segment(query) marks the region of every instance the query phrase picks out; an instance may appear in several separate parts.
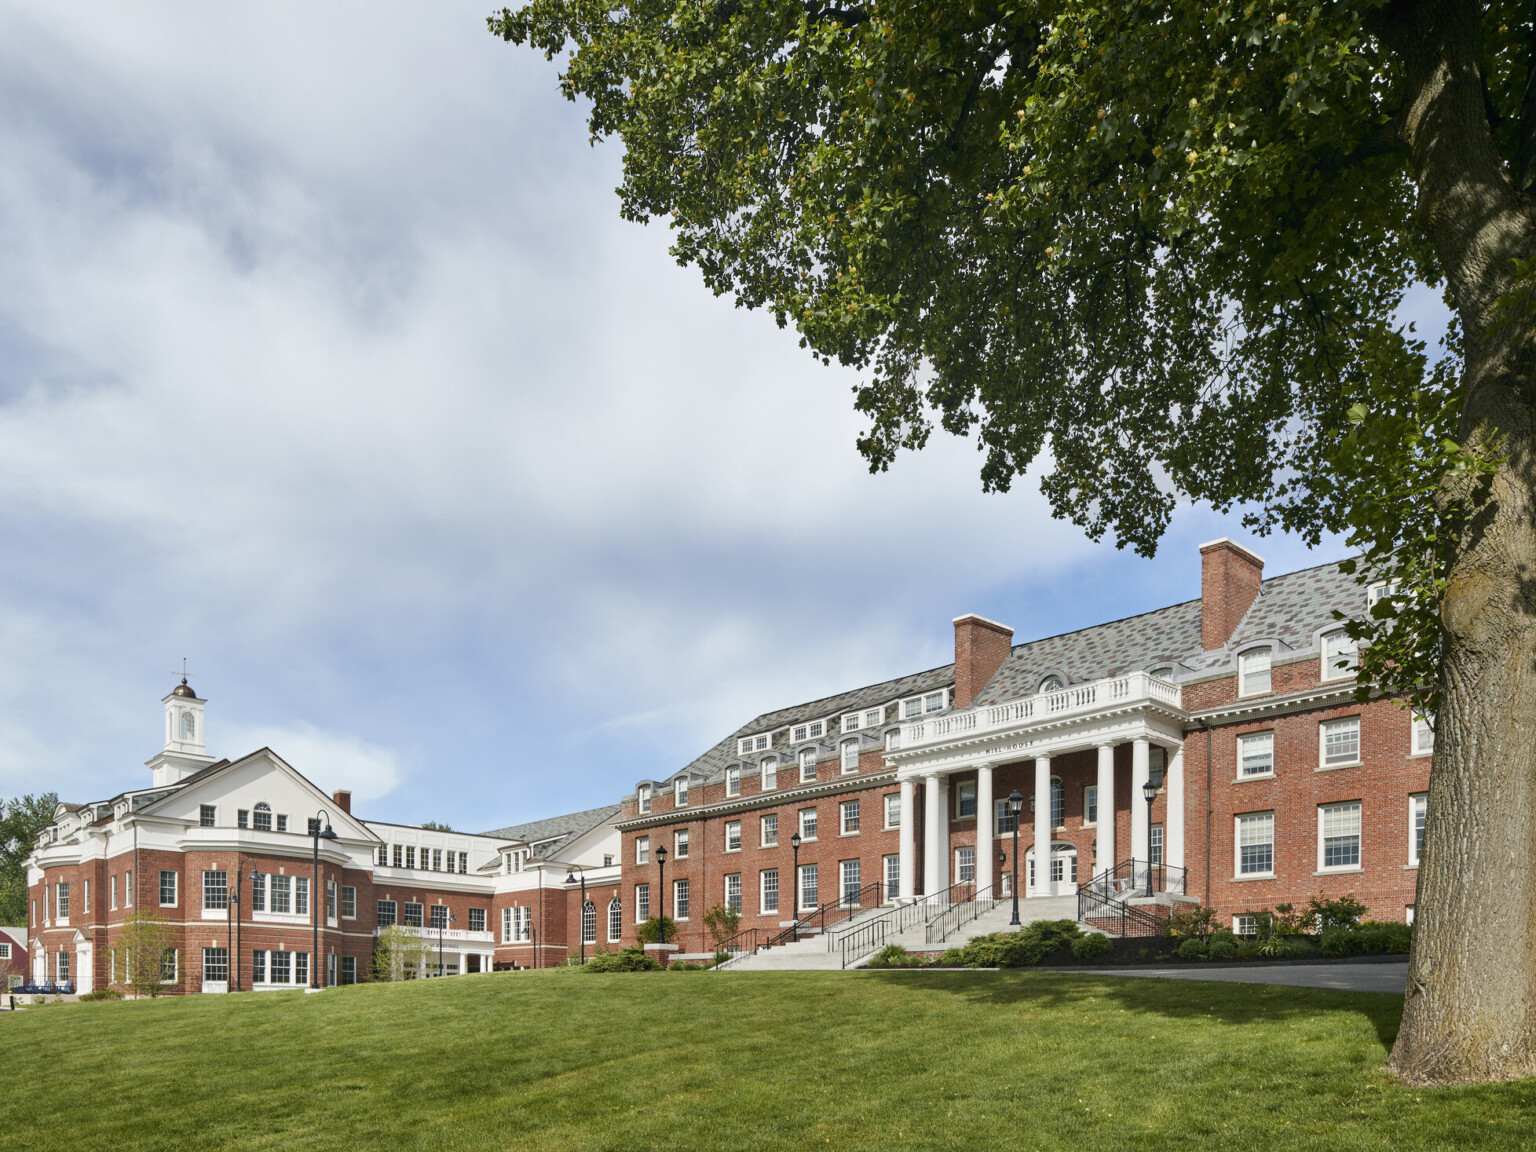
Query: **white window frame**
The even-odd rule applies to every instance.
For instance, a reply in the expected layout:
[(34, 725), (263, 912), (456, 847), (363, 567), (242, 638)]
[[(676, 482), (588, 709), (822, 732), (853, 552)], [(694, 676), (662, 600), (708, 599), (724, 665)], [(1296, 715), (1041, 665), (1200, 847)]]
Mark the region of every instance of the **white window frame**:
[[(797, 816), (797, 827), (803, 843), (817, 840), (817, 826), (819, 822), (818, 810), (814, 807), (799, 809)], [(807, 830), (808, 823), (810, 831), (808, 835)]]
[(725, 822), (724, 828), (725, 846), (724, 850), (728, 853), (740, 852), (742, 847), (741, 822), (739, 819)]
[(900, 853), (892, 853), (882, 856), (882, 878), (885, 885), (884, 897), (886, 902), (894, 901), (900, 892)]
[(740, 913), (742, 909), (742, 877), (740, 873), (725, 874), (724, 881), (724, 901), (726, 909)]
[(689, 779), (685, 776), (674, 781), (674, 806), (679, 808), (688, 806), (689, 800)]
[[(1349, 678), (1355, 675), (1358, 656), (1358, 642), (1351, 640), (1343, 628), (1335, 628), (1322, 633), (1318, 640), (1320, 665), (1319, 670), (1320, 680), (1325, 682)], [(1328, 652), (1330, 645), (1340, 645), (1339, 650), (1333, 653)], [(1344, 656), (1348, 658), (1343, 667), (1336, 666)]]
[(741, 775), (739, 766), (733, 765), (727, 767), (725, 771), (725, 792), (727, 797), (738, 797), (741, 792)]
[[(1274, 778), (1275, 772), (1274, 730), (1239, 734), (1235, 742), (1236, 758), (1235, 777), (1238, 781)], [(1248, 772), (1245, 768), (1245, 761), (1248, 754), (1245, 749), (1250, 746), (1256, 747), (1267, 739), (1269, 768), (1260, 772)]]
[(1409, 795), (1408, 814), (1408, 867), (1419, 867), (1421, 862), (1418, 832), (1420, 820), (1424, 821), (1427, 830), (1427, 793), (1417, 793)]
[(1434, 744), (1434, 733), (1432, 722), (1425, 714), (1410, 711), (1410, 756), (1432, 756)]
[(610, 943), (619, 941), (622, 936), (623, 927), (622, 914), (622, 901), (618, 896), (614, 896), (608, 903), (607, 912), (608, 916), (607, 933), (607, 938)]
[(754, 753), (768, 750), (771, 746), (771, 734), (758, 734), (753, 736), (738, 739), (738, 756), (748, 756)]
[(634, 885), (635, 923), (642, 924), (650, 917), (650, 891), (648, 882), (640, 882)]
[(900, 728), (891, 728), (886, 731), (884, 735), (884, 749), (888, 753), (900, 750)]
[(816, 754), (814, 749), (802, 749), (799, 755), (799, 761), (800, 783), (813, 783), (816, 778)]
[[(812, 862), (800, 865), (795, 880), (794, 902), (798, 911), (814, 911), (820, 906), (819, 893), (819, 873), (817, 863)], [(806, 890), (805, 880), (808, 876), (813, 880), (816, 900), (808, 904), (803, 898)]]
[(769, 813), (760, 816), (760, 847), (774, 847), (778, 845), (778, 813)]
[(635, 863), (637, 867), (649, 864), (650, 837), (646, 836), (637, 836), (635, 840)]
[(860, 802), (858, 798), (839, 802), (839, 817), (840, 835), (847, 836), (858, 835), (860, 831)]
[(998, 836), (1011, 835), (1014, 830), (1016, 821), (1022, 817), (1023, 813), (1018, 816), (1011, 814), (1007, 808), (1007, 797), (994, 799), (995, 818), (994, 823), (994, 835)]
[[(1272, 675), (1274, 650), (1271, 644), (1253, 646), (1238, 655), (1238, 696), (1247, 697), (1269, 694), (1273, 691), (1273, 679)], [(1250, 679), (1262, 674), (1263, 678), (1262, 684), (1250, 685)]]
[[(1345, 768), (1358, 765), (1362, 762), (1363, 742), (1361, 727), (1361, 716), (1357, 714), (1329, 720), (1320, 721), (1318, 726), (1319, 740), (1319, 769)], [(1330, 730), (1345, 728), (1352, 723), (1354, 727), (1356, 748), (1353, 759), (1329, 761), (1327, 749), (1328, 737)]]
[(777, 759), (765, 759), (760, 765), (760, 791), (771, 791), (777, 789), (777, 771), (778, 763)]
[[(778, 914), (780, 906), (779, 869), (775, 868), (760, 870), (759, 898), (760, 914)], [(770, 886), (771, 877), (772, 901), (770, 906), (769, 900)]]
[(673, 879), (674, 889), (672, 896), (672, 914), (671, 919), (678, 922), (689, 920), (691, 908), (691, 893), (689, 877)]
[[(977, 850), (974, 845), (962, 845), (955, 848), (953, 852), (953, 882), (957, 884), (962, 883), (973, 883), (976, 878), (976, 862)], [(964, 874), (969, 869), (969, 876)]]
[(861, 713), (857, 712), (854, 712), (843, 715), (841, 723), (841, 732), (845, 734), (858, 731), (860, 727)]
[(860, 858), (840, 860), (838, 864), (838, 908), (858, 907), (857, 900), (862, 888), (862, 871)]
[[(954, 816), (955, 820), (974, 818), (976, 814), (977, 800), (977, 781), (957, 781), (954, 790)], [(970, 813), (965, 812), (967, 799), (969, 801)]]
[[(1234, 877), (1240, 879), (1259, 877), (1272, 879), (1275, 875), (1276, 827), (1274, 810), (1258, 812), (1241, 813), (1234, 815)], [(1242, 862), (1243, 832), (1245, 822), (1258, 821), (1267, 817), (1270, 834), (1269, 840), (1270, 860), (1269, 870), (1264, 871), (1244, 871)]]
[(1246, 938), (1255, 937), (1257, 933), (1257, 915), (1252, 913), (1233, 914), (1232, 929), (1234, 935)]
[(1066, 814), (1065, 809), (1065, 793), (1064, 784), (1060, 777), (1052, 776), (1050, 780), (1051, 826), (1053, 830), (1061, 829), (1065, 827)]
[[(175, 870), (161, 869), (159, 873), (159, 907), (178, 907), (180, 890), (179, 881), (179, 875)], [(167, 883), (169, 877), (170, 885), (171, 899), (167, 902), (165, 895)]]
[(851, 739), (843, 742), (840, 748), (840, 759), (841, 773), (845, 775), (857, 773), (859, 765), (860, 741), (856, 739)]
[(653, 787), (649, 784), (642, 784), (637, 790), (637, 811), (641, 814), (648, 814), (651, 810)]
[(884, 830), (899, 828), (901, 823), (901, 796), (900, 792), (884, 794), (883, 801)]
[(1098, 791), (1098, 784), (1084, 785), (1083, 794), (1083, 826), (1088, 827), (1097, 827)]
[(944, 710), (947, 703), (949, 690), (946, 688), (905, 699), (901, 703), (901, 718), (905, 720), (917, 719), (925, 715)]
[[(1317, 869), (1319, 873), (1356, 872), (1364, 869), (1363, 804), (1358, 799), (1317, 805)], [(1354, 862), (1345, 864), (1325, 865), (1325, 824), (1328, 812), (1353, 809), (1355, 829), (1356, 858)]]
[(674, 842), (673, 853), (674, 859), (684, 859), (689, 858), (690, 842), (690, 836), (688, 828), (674, 831)]

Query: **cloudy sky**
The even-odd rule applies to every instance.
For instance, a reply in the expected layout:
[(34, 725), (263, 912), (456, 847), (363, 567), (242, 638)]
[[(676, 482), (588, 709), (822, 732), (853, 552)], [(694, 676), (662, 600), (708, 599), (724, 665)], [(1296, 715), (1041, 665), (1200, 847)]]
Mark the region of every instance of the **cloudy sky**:
[[(160, 703), (185, 655), (209, 704), (210, 752), (234, 756), (267, 742), (327, 789), (351, 786), (364, 814), (405, 823), (434, 818), (471, 831), (613, 801), (639, 778), (665, 775), (757, 712), (946, 662), (953, 615), (976, 610), (1036, 637), (1198, 595), (1197, 542), (1239, 530), (1205, 509), (1185, 510), (1156, 561), (1143, 561), (1050, 520), (1032, 481), (1006, 497), (981, 494), (974, 445), (949, 439), (873, 478), (856, 455), (851, 373), (815, 366), (769, 318), (733, 309), (667, 256), (668, 233), (617, 219), (618, 146), (588, 147), (580, 109), (559, 98), (553, 66), (484, 32), (487, 2), (45, 5), (0, 3), (0, 539), (0, 795), (48, 789), (81, 801), (143, 784), (161, 733)], [(1339, 556), (1271, 538), (1252, 543), (1277, 573)]]

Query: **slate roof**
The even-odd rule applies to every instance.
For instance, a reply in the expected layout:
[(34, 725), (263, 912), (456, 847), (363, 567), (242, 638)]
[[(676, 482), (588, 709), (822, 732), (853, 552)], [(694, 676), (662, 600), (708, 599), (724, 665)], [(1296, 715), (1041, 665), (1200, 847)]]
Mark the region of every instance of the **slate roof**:
[(573, 840), (615, 816), (620, 810), (620, 805), (616, 804), (489, 831), (481, 834), (486, 837), (507, 841), (519, 841), (533, 844), (553, 839), (557, 842), (544, 846), (533, 858), (540, 859), (556, 857)]
[(955, 683), (953, 663), (763, 714), (741, 726), (667, 780), (686, 773), (700, 774), (711, 780), (722, 775), (727, 764), (742, 762), (742, 757), (737, 754), (737, 740), (745, 736), (776, 732), (789, 726), (807, 721), (837, 717), (843, 713), (892, 702), (899, 699), (951, 686)]

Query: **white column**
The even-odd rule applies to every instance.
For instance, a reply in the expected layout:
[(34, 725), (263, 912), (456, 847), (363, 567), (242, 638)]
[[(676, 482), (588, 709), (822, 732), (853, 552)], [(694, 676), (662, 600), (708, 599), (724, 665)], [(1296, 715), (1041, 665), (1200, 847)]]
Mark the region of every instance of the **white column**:
[(900, 781), (900, 816), (899, 849), (900, 857), (899, 896), (907, 901), (915, 895), (916, 887), (915, 865), (916, 861), (915, 786), (911, 777)]
[(1114, 783), (1114, 744), (1100, 744), (1098, 748), (1097, 773), (1097, 789), (1098, 793), (1097, 814), (1095, 874), (1112, 870), (1117, 862), (1115, 858), (1116, 853)]
[(944, 888), (943, 878), (946, 874), (945, 849), (941, 842), (944, 812), (940, 775), (934, 774), (925, 777), (925, 834), (924, 851), (925, 855), (924, 884), (924, 895), (933, 896)]
[(1040, 757), (1035, 759), (1035, 807), (1034, 832), (1035, 884), (1032, 895), (1055, 895), (1055, 887), (1051, 880), (1050, 866), (1052, 839), (1051, 816), (1050, 757)]
[(1166, 794), (1165, 847), (1166, 862), (1171, 866), (1183, 868), (1185, 864), (1185, 807), (1182, 750), (1182, 746), (1172, 752), (1168, 760)]
[[(994, 839), (995, 819), (993, 809), (993, 778), (991, 765), (981, 765), (978, 769), (977, 794), (976, 851), (976, 885), (979, 892), (994, 885), (995, 861), (996, 852)], [(991, 895), (996, 898), (996, 892)]]
[(1147, 806), (1142, 789), (1149, 779), (1150, 771), (1150, 741), (1144, 737), (1133, 740), (1133, 750), (1130, 811), (1132, 857), (1139, 865), (1134, 882), (1144, 890), (1145, 882), (1145, 867), (1149, 852)]

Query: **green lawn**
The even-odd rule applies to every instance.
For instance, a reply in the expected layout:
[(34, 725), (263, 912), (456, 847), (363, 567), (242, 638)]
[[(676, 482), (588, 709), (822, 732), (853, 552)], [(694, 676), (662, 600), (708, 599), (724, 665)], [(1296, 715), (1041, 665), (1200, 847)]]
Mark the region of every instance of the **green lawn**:
[(1250, 986), (1016, 972), (591, 974), (560, 970), (337, 989), (318, 995), (271, 994), (56, 1006), (0, 1018), (4, 1077), (0, 1090), (0, 1147), (35, 1149), (551, 1149), (930, 1149), (1495, 1148), (1536, 1147), (1536, 1083), (1437, 1091), (1401, 1089), (1381, 1071), (1400, 1014), (1400, 997)]

